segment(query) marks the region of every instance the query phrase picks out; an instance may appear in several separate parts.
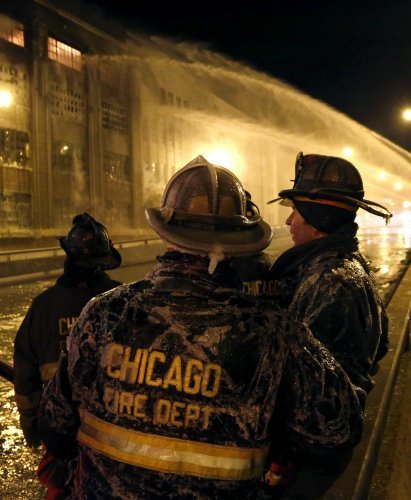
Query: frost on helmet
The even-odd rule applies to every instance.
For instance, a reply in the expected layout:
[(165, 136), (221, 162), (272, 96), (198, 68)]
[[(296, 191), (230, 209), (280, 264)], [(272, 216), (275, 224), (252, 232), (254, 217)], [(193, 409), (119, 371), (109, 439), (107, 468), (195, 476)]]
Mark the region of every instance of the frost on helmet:
[(258, 215), (249, 219), (246, 212), (246, 193), (240, 181), (230, 170), (210, 163), (202, 156), (198, 156), (175, 174), (169, 181), (164, 191), (160, 208), (146, 208), (146, 219), (155, 231), (168, 242), (180, 248), (196, 253), (231, 256), (252, 254), (261, 251), (269, 245), (272, 237), (271, 227)]

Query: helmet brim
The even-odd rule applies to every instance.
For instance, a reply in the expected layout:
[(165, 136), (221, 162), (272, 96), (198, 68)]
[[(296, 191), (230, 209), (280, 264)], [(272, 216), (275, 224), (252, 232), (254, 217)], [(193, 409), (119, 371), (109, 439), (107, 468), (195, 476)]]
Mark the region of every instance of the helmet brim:
[(65, 237), (59, 237), (60, 246), (65, 252), (67, 256), (76, 266), (87, 269), (94, 269), (109, 270), (114, 269), (120, 266), (122, 261), (121, 254), (110, 243), (110, 251), (108, 255), (100, 256), (88, 257), (84, 257), (77, 258), (72, 254), (67, 246), (65, 241)]
[(82, 259), (72, 260), (77, 266), (88, 269), (92, 269), (111, 270), (121, 266), (122, 258), (119, 252), (112, 246), (110, 249), (110, 255), (102, 257), (97, 257), (90, 259)]
[(319, 188), (320, 189), (307, 191), (292, 189), (283, 190), (278, 193), (278, 198), (268, 201), (267, 204), (271, 204), (275, 202), (279, 201), (281, 205), (292, 207), (293, 205), (293, 199), (297, 197), (302, 196), (310, 198), (314, 203), (316, 199), (330, 200), (343, 203), (351, 207), (357, 208), (361, 208), (366, 211), (383, 218), (387, 221), (392, 217), (392, 213), (385, 207), (375, 202), (364, 199), (360, 200), (350, 196)]
[(261, 219), (245, 226), (240, 228), (228, 230), (223, 227), (214, 226), (212, 230), (207, 230), (206, 226), (180, 225), (165, 220), (160, 209), (156, 208), (146, 208), (145, 213), (146, 219), (149, 224), (159, 236), (168, 242), (182, 249), (201, 254), (208, 254), (213, 252), (224, 253), (227, 257), (253, 254), (264, 250), (270, 243), (272, 239), (272, 230), (270, 226)]
[(277, 202), (279, 202), (280, 205), (288, 207), (293, 207), (293, 205), (292, 198), (283, 198), (279, 197), (277, 198), (276, 198), (267, 202), (267, 204), (271, 204)]

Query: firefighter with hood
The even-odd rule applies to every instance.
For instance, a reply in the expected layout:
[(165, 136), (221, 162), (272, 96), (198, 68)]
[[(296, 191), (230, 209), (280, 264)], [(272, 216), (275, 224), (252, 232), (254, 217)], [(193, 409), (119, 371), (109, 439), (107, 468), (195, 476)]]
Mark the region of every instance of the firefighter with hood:
[(368, 393), (373, 387), (372, 373), (376, 362), (386, 354), (388, 347), (388, 323), (386, 311), (377, 290), (370, 265), (359, 250), (359, 242), (356, 236), (358, 228), (355, 218), (359, 207), (388, 221), (392, 214), (383, 206), (365, 199), (362, 179), (358, 170), (347, 160), (331, 156), (299, 153), (296, 159), (294, 184), (292, 188), (280, 191), (277, 199), (268, 202), (281, 201), (282, 205), (290, 206), (292, 211), (286, 221), (295, 245), (280, 255), (271, 268), (269, 277), (276, 281), (277, 291), (281, 306), (288, 308), (294, 318), (307, 324), (315, 337), (329, 349), (348, 374), (353, 383)]
[(28, 446), (37, 448), (40, 444), (37, 425), (37, 412), (43, 389), (55, 373), (60, 353), (65, 344), (67, 335), (85, 304), (94, 296), (118, 286), (120, 283), (111, 279), (104, 271), (117, 268), (121, 263), (121, 257), (109, 238), (106, 228), (87, 213), (83, 213), (74, 217), (71, 229), (65, 237), (58, 238), (66, 254), (63, 273), (57, 280), (55, 284), (34, 298), (30, 307), (16, 335), (14, 346), (14, 381), (15, 395), (22, 429)]
[(281, 434), (305, 453), (327, 454), (355, 446), (361, 436), (363, 415), (357, 392), (340, 366), (303, 324), (293, 321), (286, 311), (265, 306), (255, 297), (242, 291), (241, 284), (229, 264), (231, 257), (261, 252), (271, 241), (271, 228), (261, 218), (246, 218), (246, 196), (241, 183), (232, 172), (199, 156), (175, 173), (166, 186), (160, 208), (146, 208), (146, 220), (167, 245), (167, 250), (143, 280), (121, 286), (88, 302), (69, 336), (67, 356), (61, 357), (58, 372), (47, 387), (40, 407), (40, 429), (45, 446), (60, 457), (79, 452), (73, 494), (73, 498), (214, 498), (253, 498), (261, 492), (261, 479), (270, 442)]

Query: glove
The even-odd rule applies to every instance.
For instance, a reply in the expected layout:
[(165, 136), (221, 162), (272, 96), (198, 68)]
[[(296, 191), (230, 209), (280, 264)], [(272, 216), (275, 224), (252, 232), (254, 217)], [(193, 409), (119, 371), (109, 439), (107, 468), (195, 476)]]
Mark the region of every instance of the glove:
[(35, 409), (29, 409), (27, 410), (20, 410), (20, 425), (22, 429), (27, 445), (31, 448), (37, 448), (41, 446), (41, 442), (38, 430), (37, 421), (37, 415)]

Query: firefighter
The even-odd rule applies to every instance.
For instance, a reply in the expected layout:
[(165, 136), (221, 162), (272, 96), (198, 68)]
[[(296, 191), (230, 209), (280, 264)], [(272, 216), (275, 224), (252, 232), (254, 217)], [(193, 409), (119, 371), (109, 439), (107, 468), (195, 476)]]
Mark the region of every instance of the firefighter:
[(370, 264), (359, 251), (359, 244), (356, 234), (359, 227), (355, 221), (357, 210), (361, 208), (388, 221), (392, 215), (385, 207), (364, 198), (363, 182), (360, 174), (353, 164), (342, 158), (324, 155), (299, 153), (296, 159), (294, 184), (292, 188), (280, 191), (277, 198), (269, 202), (281, 201), (283, 205), (290, 206), (293, 210), (285, 222), (289, 227), (295, 246), (281, 254), (270, 269), (271, 278), (277, 282), (276, 288), (281, 305), (288, 308), (293, 317), (307, 324), (316, 338), (323, 342), (344, 368), (354, 384), (369, 392), (373, 386), (372, 374), (373, 364), (386, 354), (388, 343), (388, 323), (386, 311), (377, 290)]
[(15, 395), (22, 429), (28, 446), (37, 448), (40, 444), (37, 426), (37, 412), (43, 388), (55, 373), (60, 353), (65, 344), (67, 335), (86, 303), (96, 295), (118, 286), (120, 283), (111, 279), (104, 271), (117, 268), (121, 263), (121, 256), (111, 243), (106, 228), (87, 213), (83, 213), (74, 217), (72, 226), (67, 235), (58, 239), (66, 254), (63, 274), (59, 277), (54, 285), (35, 297), (16, 335), (14, 346), (14, 379)]
[(232, 172), (199, 156), (173, 175), (166, 186), (160, 208), (146, 208), (146, 219), (157, 234), (167, 242), (167, 251), (143, 280), (121, 286), (92, 300), (84, 309), (68, 338), (68, 353), (61, 360), (57, 373), (47, 387), (41, 402), (39, 423), (43, 442), (54, 455), (67, 456), (79, 450), (72, 498), (237, 498), (253, 498), (262, 491), (261, 479), (270, 442), (283, 435), (303, 453), (328, 454), (338, 449), (351, 448), (360, 440), (363, 415), (356, 391), (343, 370), (303, 324), (294, 322), (285, 311), (268, 307), (241, 290), (241, 284), (230, 266), (230, 257), (261, 252), (271, 241), (271, 228), (259, 217), (247, 218), (245, 192), (240, 182)]

